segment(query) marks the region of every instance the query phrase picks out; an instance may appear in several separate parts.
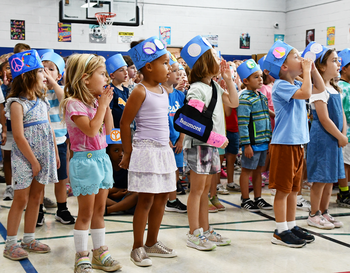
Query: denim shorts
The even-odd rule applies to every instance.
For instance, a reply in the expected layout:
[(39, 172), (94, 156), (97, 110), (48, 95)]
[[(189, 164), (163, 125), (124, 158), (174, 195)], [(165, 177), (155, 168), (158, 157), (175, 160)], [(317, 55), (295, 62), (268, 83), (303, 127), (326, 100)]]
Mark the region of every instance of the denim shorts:
[(225, 149), (226, 153), (228, 153), (232, 154), (237, 155), (239, 151), (239, 133), (237, 132), (232, 132), (226, 131), (226, 135), (229, 141), (228, 145)]
[(100, 189), (108, 189), (113, 187), (113, 170), (111, 162), (109, 157), (106, 153), (106, 149), (101, 149), (101, 150), (78, 152), (74, 152), (73, 158), (70, 161), (69, 172), (70, 170), (70, 182), (74, 196), (98, 194)]
[(241, 159), (241, 167), (245, 168), (246, 169), (254, 170), (259, 166), (264, 166), (267, 154), (267, 150), (263, 151), (254, 151), (254, 154), (250, 159), (245, 156), (243, 151)]
[(214, 174), (219, 173), (221, 169), (220, 158), (219, 153), (217, 148), (210, 146), (202, 146), (193, 146), (192, 148), (184, 150), (184, 162), (186, 165), (186, 173), (188, 170), (192, 170), (198, 174)]

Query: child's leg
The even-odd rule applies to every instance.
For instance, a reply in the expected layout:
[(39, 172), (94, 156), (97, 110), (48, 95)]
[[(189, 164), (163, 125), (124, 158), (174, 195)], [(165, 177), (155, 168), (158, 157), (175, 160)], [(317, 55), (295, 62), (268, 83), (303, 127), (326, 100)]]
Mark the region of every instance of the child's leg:
[(327, 210), (329, 206), (330, 199), (332, 192), (333, 187), (333, 183), (326, 183), (323, 190), (320, 203), (320, 209), (322, 213), (326, 211), (324, 210)]
[(3, 168), (5, 179), (6, 184), (6, 188), (4, 193), (3, 200), (13, 200), (14, 194), (14, 192), (12, 186), (12, 179), (11, 160), (11, 151), (5, 150), (3, 150)]
[(284, 227), (281, 226), (281, 229), (278, 229), (279, 234), (280, 233), (288, 229), (286, 224), (287, 218), (287, 200), (290, 193), (286, 193), (279, 190), (276, 190), (276, 193), (274, 201), (274, 208), (275, 218), (277, 226), (280, 224), (285, 223)]
[(152, 206), (154, 199), (154, 194), (148, 193), (139, 193), (138, 196), (138, 202), (135, 211), (133, 219), (133, 229), (134, 239), (133, 250), (140, 247), (143, 247), (144, 243), (143, 241), (144, 233), (150, 210)]
[[(215, 181), (216, 175), (218, 174), (213, 174), (215, 175), (207, 175), (205, 182), (205, 186), (202, 194), (200, 198), (199, 215), (199, 227), (202, 227), (204, 231), (205, 231), (209, 230), (209, 226), (208, 203), (208, 196), (209, 190), (213, 180)], [(192, 187), (191, 190), (192, 192)]]
[(162, 194), (158, 194), (154, 195), (153, 203), (148, 216), (148, 228), (147, 237), (145, 245), (149, 247), (152, 246), (157, 243), (157, 241), (159, 230), (162, 220), (164, 213), (165, 205), (168, 198), (168, 193), (160, 193)]
[(124, 211), (128, 210), (136, 206), (138, 198), (138, 194), (136, 193), (132, 193), (128, 195), (125, 198), (119, 202), (116, 202), (108, 198), (106, 203), (107, 205), (107, 215), (113, 212)]
[[(255, 199), (259, 197), (261, 197), (262, 185), (262, 179), (261, 174), (262, 168), (263, 167), (259, 166), (254, 170), (252, 172), (252, 180), (254, 193), (254, 197)], [(248, 196), (249, 198), (249, 195)]]
[(91, 219), (91, 229), (98, 229), (105, 228), (104, 217), (105, 208), (106, 204), (106, 200), (108, 195), (108, 189), (100, 189), (98, 194), (95, 195), (94, 205), (93, 210), (92, 218)]
[(287, 223), (293, 221), (295, 221), (296, 209), (297, 200), (297, 196), (298, 192), (295, 192), (293, 191), (288, 195), (287, 200), (287, 206), (286, 217)]
[(249, 169), (243, 168), (242, 166), (241, 170), (242, 169), (240, 177), (240, 185), (242, 197), (242, 199), (249, 199), (249, 178), (250, 176), (252, 171)]
[(234, 165), (236, 158), (237, 155), (236, 154), (226, 153), (226, 163), (227, 179), (227, 183), (229, 184), (233, 182), (234, 182)]
[(55, 183), (55, 194), (57, 203), (66, 203), (67, 201), (67, 195), (66, 184), (68, 179), (63, 179), (65, 180), (59, 180), (59, 182), (57, 183)]
[[(201, 227), (200, 224), (199, 220), (200, 208), (203, 209), (205, 205), (201, 206), (201, 201), (203, 193), (206, 187), (206, 183), (208, 175), (200, 174), (198, 174), (192, 170), (190, 171), (191, 179), (191, 188), (190, 193), (188, 197), (187, 206), (188, 219), (190, 228), (190, 233), (193, 234), (193, 231)], [(205, 196), (206, 208), (206, 214), (208, 214), (208, 201), (207, 196)]]
[(216, 173), (218, 174), (214, 174), (209, 188), (210, 188), (210, 197), (216, 196), (217, 192), (217, 184), (221, 183), (220, 182), (220, 173)]
[(314, 184), (313, 182), (310, 193), (311, 210), (310, 214), (314, 215), (320, 208), (321, 199), (325, 185), (326, 185), (325, 183), (321, 183), (315, 182)]

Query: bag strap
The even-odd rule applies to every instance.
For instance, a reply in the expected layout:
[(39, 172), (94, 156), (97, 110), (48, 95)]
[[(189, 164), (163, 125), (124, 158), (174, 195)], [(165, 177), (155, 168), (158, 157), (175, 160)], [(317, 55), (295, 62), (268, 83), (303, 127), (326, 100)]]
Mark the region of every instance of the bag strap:
[(217, 90), (215, 84), (213, 80), (211, 80), (212, 92), (212, 97), (207, 109), (206, 110), (203, 114), (208, 117), (211, 118), (212, 118), (213, 112), (217, 102)]

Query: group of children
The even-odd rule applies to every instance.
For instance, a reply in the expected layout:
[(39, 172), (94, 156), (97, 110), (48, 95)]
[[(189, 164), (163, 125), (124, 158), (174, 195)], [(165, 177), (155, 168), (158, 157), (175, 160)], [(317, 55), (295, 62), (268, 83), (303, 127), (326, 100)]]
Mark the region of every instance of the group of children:
[[(9, 140), (11, 127), (13, 137), (10, 161), (14, 192), (13, 202), (8, 216), (7, 233), (4, 256), (15, 261), (28, 258), (28, 251), (39, 253), (50, 253), (50, 247), (35, 239), (35, 227), (44, 194), (44, 185), (54, 182), (58, 208), (55, 219), (65, 224), (74, 224), (75, 259), (74, 272), (93, 272), (93, 268), (114, 272), (122, 267), (111, 255), (106, 247), (104, 216), (114, 211), (130, 211), (134, 212), (133, 229), (134, 241), (130, 255), (131, 262), (139, 266), (152, 266), (151, 257), (177, 257), (176, 251), (157, 240), (164, 210), (187, 212), (189, 225), (186, 246), (200, 250), (212, 250), (219, 246), (229, 245), (231, 240), (215, 232), (208, 219), (208, 193), (213, 204), (217, 202), (214, 195), (221, 167), (220, 155), (226, 152), (229, 187), (233, 187), (233, 169), (238, 149), (242, 148), (240, 185), (241, 207), (253, 212), (261, 209), (274, 210), (276, 226), (271, 243), (300, 248), (316, 239), (296, 225), (295, 218), (298, 192), (301, 184), (306, 143), (308, 181), (313, 183), (311, 189), (311, 209), (307, 221), (308, 225), (320, 228), (342, 227), (342, 223), (331, 216), (328, 209), (333, 183), (339, 183), (338, 205), (350, 207), (350, 196), (344, 166), (350, 166), (347, 122), (350, 118), (350, 67), (350, 51), (346, 49), (339, 53), (314, 42), (310, 43), (301, 56), (297, 50), (284, 42), (277, 41), (258, 65), (252, 58), (243, 62), (236, 69), (245, 88), (240, 93), (230, 65), (219, 57), (208, 41), (200, 36), (192, 38), (181, 51), (181, 64), (166, 48), (163, 42), (155, 36), (132, 44), (127, 57), (117, 54), (107, 59), (93, 54), (75, 54), (69, 57), (66, 64), (58, 54), (49, 51), (43, 54), (28, 48), (9, 56), (6, 62), (1, 63), (1, 75), (4, 82), (6, 102), (4, 108), (6, 115), (0, 115), (3, 143)], [(207, 141), (174, 130), (175, 114), (185, 103), (204, 114), (211, 108), (213, 94), (216, 100), (212, 114), (212, 130)], [(269, 159), (269, 188), (276, 190), (273, 207), (261, 197), (262, 171)], [(179, 175), (182, 168), (190, 175), (190, 191), (186, 206), (175, 197), (180, 188)], [(76, 220), (69, 213), (66, 203), (66, 191), (67, 168), (73, 194), (78, 200), (78, 216)], [(120, 128), (122, 144), (107, 144), (106, 138), (114, 128)], [(17, 245), (17, 231), (25, 208), (23, 241)], [(306, 99), (312, 107), (312, 125), (309, 133)], [(89, 230), (93, 241), (92, 262), (87, 248)], [(249, 179), (254, 191), (254, 202), (249, 197)], [(68, 161), (66, 140), (74, 156)], [(57, 83), (64, 73), (64, 90)], [(142, 79), (137, 84), (132, 80), (137, 74)], [(339, 86), (334, 82), (340, 70)], [(148, 223), (146, 241), (143, 236)]]

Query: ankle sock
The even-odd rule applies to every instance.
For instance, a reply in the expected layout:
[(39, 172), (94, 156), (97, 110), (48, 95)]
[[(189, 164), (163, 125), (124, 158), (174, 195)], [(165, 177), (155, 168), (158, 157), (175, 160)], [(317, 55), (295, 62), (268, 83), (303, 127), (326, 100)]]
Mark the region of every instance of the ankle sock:
[(7, 247), (9, 247), (15, 244), (17, 244), (18, 238), (17, 240), (17, 235), (13, 236), (8, 236), (6, 237), (6, 241), (5, 243)]
[(58, 203), (57, 201), (57, 210), (60, 211), (67, 210), (67, 202), (62, 203)]
[(176, 202), (176, 198), (175, 200), (167, 200), (171, 203), (175, 203)]
[(296, 225), (296, 221), (290, 221), (288, 222), (287, 220), (287, 225), (289, 230), (293, 229)]
[(349, 187), (348, 186), (344, 187), (340, 187), (339, 185), (339, 193), (342, 194), (350, 192), (349, 191)]
[(23, 238), (23, 243), (27, 244), (34, 240), (35, 238), (35, 233), (24, 233)]
[(88, 236), (89, 230), (75, 230), (74, 228), (73, 232), (74, 236), (74, 240), (76, 252), (79, 252), (88, 251)]
[(100, 228), (102, 229), (91, 229), (90, 231), (93, 243), (93, 249), (97, 249), (105, 245), (105, 228)]
[(289, 229), (288, 228), (287, 222), (276, 222), (276, 227), (279, 234)]

